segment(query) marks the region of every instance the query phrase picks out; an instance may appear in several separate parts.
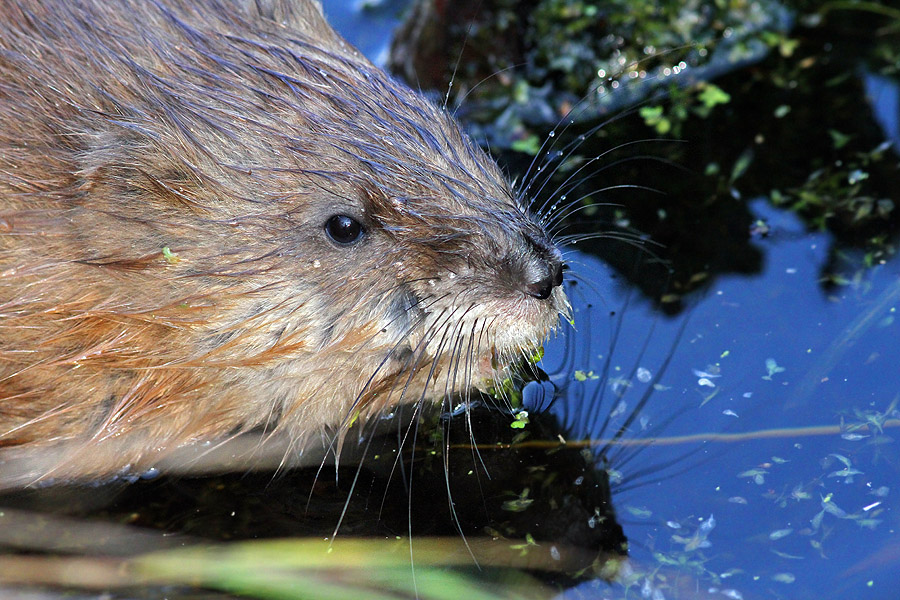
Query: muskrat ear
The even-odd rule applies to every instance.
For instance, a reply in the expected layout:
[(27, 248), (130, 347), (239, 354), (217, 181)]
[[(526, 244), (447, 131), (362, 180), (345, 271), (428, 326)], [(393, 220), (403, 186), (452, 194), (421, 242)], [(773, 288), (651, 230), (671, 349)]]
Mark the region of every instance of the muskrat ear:
[(243, 8), (245, 13), (256, 19), (263, 19), (274, 22), (280, 25), (312, 34), (317, 33), (320, 38), (323, 32), (330, 31), (330, 27), (325, 20), (321, 3), (317, 0), (306, 2), (298, 2), (294, 0), (240, 0), (239, 4)]
[(355, 53), (348, 43), (334, 31), (325, 18), (321, 3), (317, 0), (311, 0), (307, 2), (299, 2), (295, 0), (238, 0), (238, 5), (249, 20), (257, 22), (262, 29), (271, 29), (273, 24), (279, 28), (284, 28), (302, 33), (312, 39), (320, 41), (323, 45), (335, 48), (340, 48), (350, 55), (355, 57)]

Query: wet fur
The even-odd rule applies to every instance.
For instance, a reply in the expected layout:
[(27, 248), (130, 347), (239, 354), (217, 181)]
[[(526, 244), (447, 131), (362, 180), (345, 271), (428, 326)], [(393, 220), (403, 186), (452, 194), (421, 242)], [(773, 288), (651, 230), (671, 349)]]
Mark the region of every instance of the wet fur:
[[(466, 390), (540, 343), (568, 305), (558, 285), (546, 299), (527, 294), (528, 285), (561, 260), (555, 246), (517, 201), (501, 173), (444, 112), (379, 71), (331, 30), (315, 2), (73, 1), (5, 2), (0, 9), (0, 446), (0, 460), (63, 445), (66, 459), (27, 473), (27, 477), (91, 478), (149, 466), (175, 448), (255, 429), (297, 440), (346, 426), (360, 410), (364, 416), (394, 405)], [(334, 214), (350, 214), (367, 228), (362, 242), (339, 248), (326, 237), (323, 224)]]

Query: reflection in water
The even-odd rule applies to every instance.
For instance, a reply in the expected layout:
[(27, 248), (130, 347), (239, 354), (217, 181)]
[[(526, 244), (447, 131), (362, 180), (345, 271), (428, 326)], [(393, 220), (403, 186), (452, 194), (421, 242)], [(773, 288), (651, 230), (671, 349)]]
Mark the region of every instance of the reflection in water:
[(893, 78), (867, 71), (863, 76), (866, 96), (872, 107), (875, 118), (883, 130), (886, 139), (891, 141), (896, 149), (900, 149), (900, 82), (895, 75)]

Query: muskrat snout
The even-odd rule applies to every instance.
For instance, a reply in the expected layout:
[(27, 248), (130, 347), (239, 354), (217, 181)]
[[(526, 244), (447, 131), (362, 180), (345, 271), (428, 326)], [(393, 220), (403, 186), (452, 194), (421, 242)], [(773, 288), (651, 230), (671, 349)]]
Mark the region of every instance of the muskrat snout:
[(535, 298), (543, 300), (549, 298), (554, 287), (561, 285), (562, 281), (562, 272), (561, 265), (557, 264), (546, 264), (546, 270), (547, 274), (539, 280), (526, 285), (526, 293)]
[(530, 266), (523, 288), (524, 293), (537, 299), (544, 300), (550, 297), (554, 288), (562, 285), (564, 268), (559, 251), (548, 241), (530, 235), (526, 238), (532, 248), (535, 258)]

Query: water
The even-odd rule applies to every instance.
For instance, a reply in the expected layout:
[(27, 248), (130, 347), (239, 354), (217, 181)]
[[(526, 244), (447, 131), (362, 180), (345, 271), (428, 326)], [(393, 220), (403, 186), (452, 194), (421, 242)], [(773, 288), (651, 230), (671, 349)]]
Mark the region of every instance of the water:
[[(877, 267), (855, 285), (824, 293), (819, 279), (830, 242), (828, 234), (807, 234), (797, 217), (760, 201), (751, 204), (754, 215), (770, 224), (770, 237), (754, 242), (765, 257), (765, 267), (757, 277), (721, 277), (678, 319), (661, 318), (646, 301), (627, 300), (628, 291), (609, 285), (609, 268), (588, 256), (578, 256), (580, 276), (597, 283), (602, 298), (584, 298), (594, 303), (589, 326), (575, 318), (579, 330), (608, 331), (615, 322), (598, 305), (628, 306), (611, 364), (614, 373), (629, 375), (638, 367), (655, 374), (666, 359), (671, 360), (654, 388), (632, 376), (622, 399), (632, 407), (647, 392), (648, 403), (624, 440), (657, 438), (653, 446), (612, 448), (610, 466), (624, 476), (621, 493), (613, 485), (613, 500), (630, 542), (635, 567), (670, 598), (673, 575), (694, 581), (699, 589), (735, 589), (744, 598), (891, 598), (900, 582), (896, 566), (896, 485), (900, 455), (893, 440), (900, 415), (895, 407), (899, 392), (897, 311), (900, 306), (900, 269), (895, 263)], [(590, 410), (562, 399), (551, 408), (569, 419)], [(586, 439), (610, 438), (611, 431), (599, 432), (596, 418), (574, 436)], [(620, 401), (608, 383), (600, 414), (606, 415)], [(593, 352), (581, 369), (600, 373), (605, 363)], [(561, 342), (548, 345), (546, 361), (562, 360)], [(709, 544), (696, 545), (698, 530), (713, 516), (716, 526), (701, 536)], [(583, 394), (590, 404), (598, 400), (596, 388)], [(562, 387), (591, 386), (588, 382), (558, 382)], [(675, 414), (677, 418), (658, 430), (653, 427)], [(648, 334), (653, 336), (650, 350), (641, 355)], [(577, 589), (596, 590), (590, 583)], [(863, 423), (883, 425), (860, 428)]]

